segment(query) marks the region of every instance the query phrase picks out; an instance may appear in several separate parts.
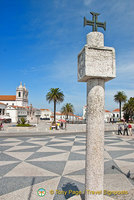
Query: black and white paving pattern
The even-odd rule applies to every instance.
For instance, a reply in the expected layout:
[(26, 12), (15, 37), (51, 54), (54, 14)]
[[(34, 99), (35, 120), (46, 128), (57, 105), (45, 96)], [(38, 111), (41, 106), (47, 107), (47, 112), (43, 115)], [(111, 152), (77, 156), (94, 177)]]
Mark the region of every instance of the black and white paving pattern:
[[(85, 175), (85, 152), (86, 138), (85, 133), (81, 134), (46, 136), (21, 137), (0, 138), (0, 200), (37, 200), (42, 199), (53, 200), (60, 200), (73, 199), (74, 195), (69, 193), (65, 194), (65, 191), (73, 190), (76, 191), (80, 191), (84, 192), (75, 199), (84, 199)], [(104, 188), (107, 190), (118, 191), (134, 189), (134, 141), (132, 138), (122, 137), (120, 138), (115, 135), (110, 134), (105, 136), (105, 145), (104, 152), (105, 160), (104, 158), (105, 165)], [(39, 188), (44, 188), (46, 191), (44, 198), (38, 196), (37, 192)], [(130, 170), (131, 174), (129, 180), (125, 175)], [(117, 168), (112, 169), (113, 164)]]

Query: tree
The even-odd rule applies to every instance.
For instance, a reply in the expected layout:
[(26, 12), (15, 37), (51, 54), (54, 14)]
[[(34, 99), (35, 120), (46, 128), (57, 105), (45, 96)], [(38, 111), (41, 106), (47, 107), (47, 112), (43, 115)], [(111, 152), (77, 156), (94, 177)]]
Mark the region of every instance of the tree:
[(23, 117), (19, 120), (21, 120), (21, 124), (25, 125), (23, 124), (25, 124), (27, 120)]
[(64, 101), (64, 95), (62, 91), (58, 88), (51, 88), (49, 92), (48, 92), (46, 96), (46, 100), (50, 103), (52, 100), (54, 103), (54, 122), (56, 122), (56, 103), (59, 103)]
[(114, 101), (119, 103), (120, 117), (120, 121), (121, 119), (121, 106), (122, 102), (126, 102), (127, 98), (127, 97), (123, 91), (121, 92), (122, 91), (117, 92), (116, 96), (115, 94), (114, 96)]
[(68, 119), (69, 112), (70, 113), (74, 113), (74, 108), (72, 104), (71, 103), (67, 103), (61, 108), (61, 112), (66, 115), (66, 119)]
[(134, 112), (134, 96), (132, 99), (132, 97), (127, 101), (129, 102), (125, 103), (123, 107), (124, 115), (125, 120), (128, 121), (129, 119), (133, 120)]

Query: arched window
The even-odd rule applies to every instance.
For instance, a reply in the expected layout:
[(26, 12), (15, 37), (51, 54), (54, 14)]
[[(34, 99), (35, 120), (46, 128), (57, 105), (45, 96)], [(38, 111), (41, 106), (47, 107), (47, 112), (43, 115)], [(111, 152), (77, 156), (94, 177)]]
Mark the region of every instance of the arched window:
[(18, 97), (21, 97), (21, 92), (18, 92)]

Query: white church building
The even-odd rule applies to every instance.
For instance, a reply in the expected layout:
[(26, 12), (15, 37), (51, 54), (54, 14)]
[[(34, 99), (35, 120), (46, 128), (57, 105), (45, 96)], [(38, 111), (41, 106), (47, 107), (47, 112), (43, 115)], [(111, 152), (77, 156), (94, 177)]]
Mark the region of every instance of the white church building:
[(16, 90), (16, 95), (0, 95), (0, 102), (7, 105), (18, 106), (24, 106), (24, 107), (28, 106), (28, 91), (25, 86), (26, 85), (22, 86), (22, 83), (20, 83), (20, 85)]
[[(0, 95), (0, 106), (1, 110), (0, 115), (0, 119), (5, 118), (6, 118), (6, 116), (10, 117), (12, 122), (17, 122), (19, 118), (23, 117), (27, 118), (28, 110), (28, 91), (25, 86), (25, 84), (23, 87), (21, 82), (18, 88), (17, 86), (16, 93), (16, 95)], [(4, 106), (4, 109), (2, 110), (1, 106)]]

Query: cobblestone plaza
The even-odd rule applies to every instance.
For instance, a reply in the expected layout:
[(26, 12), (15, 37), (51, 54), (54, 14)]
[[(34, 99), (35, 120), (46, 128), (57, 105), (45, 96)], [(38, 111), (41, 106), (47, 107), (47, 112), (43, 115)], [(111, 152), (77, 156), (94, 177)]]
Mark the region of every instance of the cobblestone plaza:
[[(55, 200), (76, 199), (84, 199), (85, 175), (85, 151), (86, 137), (85, 133), (74, 133), (70, 134), (66, 134), (42, 136), (4, 137), (0, 137), (0, 200), (11, 200), (15, 199), (20, 200), (36, 200), (42, 198), (38, 196), (37, 192), (39, 188), (43, 188), (46, 190), (46, 194), (43, 199)], [(113, 132), (105, 132), (105, 139), (104, 158), (105, 166), (104, 185), (104, 189), (110, 191), (132, 191), (134, 188), (134, 140), (130, 137), (119, 137), (111, 133)], [(83, 193), (77, 196), (73, 194), (69, 194), (69, 190), (82, 192)], [(119, 195), (119, 199), (129, 199), (127, 197)], [(130, 169), (130, 179), (125, 176)], [(113, 165), (120, 170), (112, 169)], [(62, 191), (68, 191), (67, 195)], [(117, 196), (110, 196), (113, 198), (117, 198)], [(105, 199), (109, 199), (108, 195)], [(133, 200), (134, 197), (129, 198)]]

